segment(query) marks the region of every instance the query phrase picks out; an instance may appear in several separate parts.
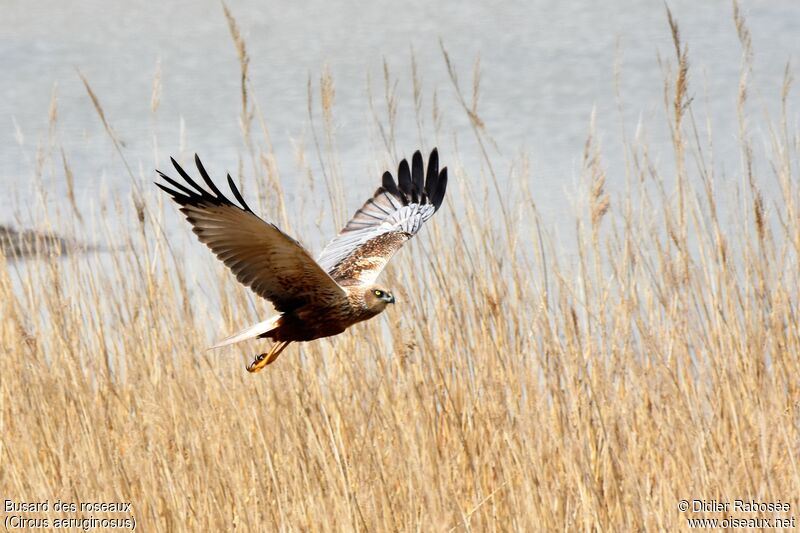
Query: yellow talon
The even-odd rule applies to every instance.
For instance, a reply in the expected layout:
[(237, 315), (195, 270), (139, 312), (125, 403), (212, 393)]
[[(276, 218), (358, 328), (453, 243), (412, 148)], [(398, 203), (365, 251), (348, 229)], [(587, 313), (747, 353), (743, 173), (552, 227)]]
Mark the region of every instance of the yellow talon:
[(259, 354), (247, 368), (248, 372), (254, 373), (259, 371), (276, 360), (279, 355), (292, 341), (281, 341), (274, 345), (269, 352)]
[(251, 364), (247, 366), (247, 371), (253, 373), (260, 371), (266, 364), (266, 352), (261, 354), (257, 355)]

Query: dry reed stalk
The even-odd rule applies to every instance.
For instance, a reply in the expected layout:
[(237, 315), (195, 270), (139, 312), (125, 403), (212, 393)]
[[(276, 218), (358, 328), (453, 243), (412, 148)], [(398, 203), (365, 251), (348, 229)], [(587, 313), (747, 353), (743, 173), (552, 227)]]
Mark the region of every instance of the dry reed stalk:
[[(211, 337), (269, 312), (266, 303), (252, 303), (244, 289), (195, 244), (177, 248), (140, 230), (122, 234), (108, 226), (98, 228), (110, 251), (23, 263), (0, 258), (0, 343), (3, 366), (0, 382), (0, 489), (13, 500), (131, 501), (138, 528), (146, 530), (387, 530), (408, 531), (671, 530), (686, 527), (685, 517), (675, 509), (680, 498), (790, 500), (794, 512), (800, 481), (795, 449), (800, 441), (800, 376), (798, 191), (797, 137), (785, 117), (771, 153), (748, 152), (776, 169), (783, 189), (779, 198), (728, 204), (740, 225), (725, 226), (716, 213), (727, 197), (713, 183), (713, 164), (684, 165), (685, 154), (711, 158), (694, 126), (684, 82), (664, 100), (673, 134), (675, 166), (683, 174), (684, 200), (675, 202), (662, 168), (638, 133), (626, 146), (629, 191), (606, 193), (601, 147), (591, 134), (583, 153), (589, 197), (588, 225), (574, 218), (578, 241), (586, 244), (576, 265), (560, 256), (551, 235), (516, 220), (538, 220), (530, 187), (517, 184), (530, 175), (525, 157), (513, 163), (506, 197), (507, 219), (495, 225), (499, 191), (475, 185), (474, 170), (460, 166), (458, 152), (439, 146), (455, 177), (449, 202), (425, 232), (394, 259), (385, 279), (394, 283), (400, 305), (338, 337), (301, 345), (255, 379), (242, 368), (259, 342), (212, 354), (202, 351)], [(336, 180), (332, 142), (316, 150), (332, 186)], [(273, 172), (269, 152), (259, 152), (258, 180)], [(760, 184), (759, 165), (742, 166), (742, 180)], [(48, 212), (44, 226), (71, 222), (72, 215)], [(147, 223), (160, 229), (164, 213), (150, 208)], [(679, 73), (686, 56), (674, 24)], [(115, 145), (96, 96), (83, 80)], [(156, 206), (155, 191), (143, 192), (145, 205)], [(185, 263), (208, 265), (187, 273)], [(309, 115), (315, 114), (309, 83)], [(135, 228), (136, 212), (124, 221)]]
[(224, 15), (226, 19), (231, 36), (235, 46), (240, 68), (240, 82), (241, 104), (240, 125), (246, 146), (251, 147), (251, 127), (253, 115), (249, 103), (248, 97), (249, 69), (249, 63), (250, 59), (246, 48), (246, 44), (240, 30), (237, 22), (225, 2), (222, 3)]

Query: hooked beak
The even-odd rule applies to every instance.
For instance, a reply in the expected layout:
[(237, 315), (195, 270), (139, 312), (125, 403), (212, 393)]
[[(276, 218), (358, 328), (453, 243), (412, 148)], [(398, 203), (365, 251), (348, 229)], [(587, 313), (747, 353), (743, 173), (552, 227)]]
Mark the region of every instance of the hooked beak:
[(395, 302), (395, 298), (393, 294), (391, 294), (389, 299), (388, 302), (390, 304), (394, 304)]

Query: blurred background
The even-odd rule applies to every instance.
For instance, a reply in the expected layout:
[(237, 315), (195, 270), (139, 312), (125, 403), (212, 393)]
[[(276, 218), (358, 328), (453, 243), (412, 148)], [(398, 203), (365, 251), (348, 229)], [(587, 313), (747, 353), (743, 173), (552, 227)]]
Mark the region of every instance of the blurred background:
[[(321, 160), (313, 155), (300, 162), (300, 147), (313, 147), (308, 104), (309, 84), (318, 116), (320, 76), (329, 71), (335, 86), (333, 125), (347, 205), (355, 207), (374, 186), (384, 165), (393, 165), (423, 143), (427, 149), (439, 142), (444, 162), (452, 165), (456, 145), (466, 173), (480, 175), (481, 157), (474, 136), (449, 79), (441, 45), (448, 51), (470, 105), (476, 63), (481, 71), (477, 110), (491, 140), (486, 147), (498, 165), (499, 180), (508, 179), (512, 159), (524, 153), (530, 166), (530, 185), (545, 221), (554, 228), (573, 211), (572, 199), (593, 111), (610, 193), (625, 187), (623, 140), (639, 135), (649, 144), (653, 158), (669, 168), (672, 152), (664, 102), (664, 80), (676, 59), (664, 3), (659, 0), (628, 2), (406, 2), (401, 9), (395, 2), (267, 2), (231, 0), (227, 6), (237, 21), (249, 55), (250, 96), (265, 118), (289, 206), (300, 174), (321, 175)], [(0, 198), (0, 222), (35, 227), (39, 208), (26, 200), (37, 186), (47, 191), (47, 205), (64, 202), (66, 184), (60, 149), (73, 170), (76, 203), (91, 210), (100, 190), (127, 193), (131, 181), (77, 73), (83, 74), (96, 94), (137, 180), (148, 185), (172, 154), (184, 161), (196, 151), (214, 175), (253, 171), (239, 165), (245, 150), (241, 125), (240, 65), (221, 3), (215, 0), (115, 2), (92, 0), (79, 2), (6, 0), (0, 20), (0, 147), (0, 186), (9, 193)], [(743, 56), (728, 0), (674, 0), (668, 3), (689, 47), (690, 95), (699, 126), (712, 125), (715, 169), (722, 185), (741, 167), (736, 108)], [(746, 111), (756, 146), (767, 142), (768, 120), (777, 118), (786, 64), (800, 55), (796, 29), (800, 19), (800, 3), (790, 0), (741, 2), (755, 50)], [(389, 88), (397, 93), (396, 154), (388, 154), (377, 133), (369, 96), (371, 90), (377, 116), (386, 119), (384, 64), (389, 67)], [(422, 125), (415, 122), (411, 53), (421, 85)], [(797, 90), (789, 93), (789, 120), (796, 121)], [(440, 114), (440, 129), (433, 124), (433, 108)], [(152, 109), (155, 79), (158, 105)], [(761, 184), (768, 197), (772, 185)]]
[[(675, 513), (679, 500), (791, 502), (792, 511), (739, 518), (795, 516), (800, 492), (800, 145), (796, 88), (800, 3), (797, 0), (668, 0), (680, 40), (680, 63), (663, 1), (367, 2), (5, 0), (0, 5), (0, 491), (17, 501), (132, 501), (137, 524), (146, 531), (682, 531), (697, 513)], [(219, 184), (230, 171), (253, 210), (317, 251), (402, 157), (438, 145), (442, 164), (451, 168), (445, 206), (391, 262), (381, 278), (399, 304), (342, 335), (295, 346), (255, 379), (243, 368), (267, 343), (258, 342), (205, 352), (206, 346), (273, 313), (197, 241), (173, 203), (153, 185), (156, 167), (174, 176), (170, 155), (195, 175), (194, 152)], [(69, 251), (69, 239), (94, 245), (86, 254)], [(3, 239), (6, 226), (37, 230)], [(243, 121), (243, 49), (248, 59)], [(65, 239), (39, 239), (51, 229)]]

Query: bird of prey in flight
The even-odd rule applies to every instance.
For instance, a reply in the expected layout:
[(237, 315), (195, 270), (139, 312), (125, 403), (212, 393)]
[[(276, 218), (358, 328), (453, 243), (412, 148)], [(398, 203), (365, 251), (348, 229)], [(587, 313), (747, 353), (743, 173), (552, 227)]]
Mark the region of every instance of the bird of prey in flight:
[(268, 351), (257, 356), (247, 369), (254, 373), (273, 362), (291, 342), (309, 341), (338, 334), (354, 324), (375, 317), (396, 300), (391, 292), (375, 282), (392, 255), (422, 227), (442, 205), (447, 185), (447, 168), (439, 169), (438, 151), (434, 147), (425, 169), (420, 151), (414, 153), (410, 166), (405, 158), (399, 163), (396, 183), (390, 171), (384, 172), (381, 185), (321, 253), (316, 261), (302, 245), (273, 224), (266, 222), (253, 213), (229, 175), (227, 181), (236, 202), (227, 198), (209, 177), (199, 158), (195, 155), (195, 163), (206, 188), (199, 184), (171, 157), (172, 163), (185, 184), (157, 171), (166, 184), (155, 184), (170, 195), (193, 227), (193, 231), (235, 275), (238, 281), (271, 302), (279, 314), (234, 334), (218, 343), (215, 348), (257, 337), (276, 341)]

